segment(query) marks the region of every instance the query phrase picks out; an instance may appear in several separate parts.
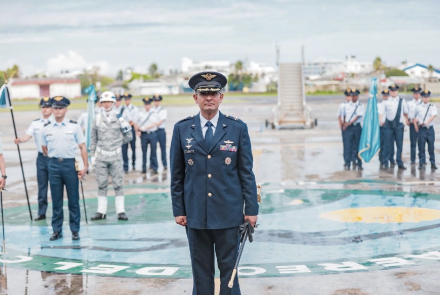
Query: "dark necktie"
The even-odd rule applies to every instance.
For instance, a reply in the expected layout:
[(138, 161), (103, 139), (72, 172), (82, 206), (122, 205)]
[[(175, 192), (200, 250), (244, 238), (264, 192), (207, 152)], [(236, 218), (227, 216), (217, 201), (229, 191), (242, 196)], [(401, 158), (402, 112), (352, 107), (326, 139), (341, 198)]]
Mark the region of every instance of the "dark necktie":
[(205, 139), (206, 147), (209, 149), (211, 145), (213, 137), (213, 131), (211, 127), (213, 124), (209, 121), (207, 122), (206, 122), (205, 126), (209, 127), (208, 128), (205, 134)]

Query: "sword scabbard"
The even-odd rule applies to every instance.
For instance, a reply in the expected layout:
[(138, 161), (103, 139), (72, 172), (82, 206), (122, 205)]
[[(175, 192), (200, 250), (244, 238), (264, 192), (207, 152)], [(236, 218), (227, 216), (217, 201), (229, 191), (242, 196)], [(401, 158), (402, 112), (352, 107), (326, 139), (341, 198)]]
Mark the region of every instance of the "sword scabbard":
[(233, 269), (233, 270), (230, 281), (229, 280), (228, 287), (230, 288), (234, 287), (233, 286), (237, 271), (237, 269)]

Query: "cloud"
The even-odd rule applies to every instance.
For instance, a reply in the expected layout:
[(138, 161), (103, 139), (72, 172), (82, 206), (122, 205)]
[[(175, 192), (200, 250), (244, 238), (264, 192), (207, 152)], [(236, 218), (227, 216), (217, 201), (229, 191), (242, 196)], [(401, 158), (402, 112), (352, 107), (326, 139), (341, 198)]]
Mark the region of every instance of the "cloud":
[(72, 50), (71, 50), (66, 54), (60, 54), (53, 58), (50, 58), (47, 62), (47, 69), (49, 73), (54, 74), (58, 74), (66, 70), (70, 72), (75, 71), (82, 71), (85, 69), (89, 70), (96, 67), (99, 69), (99, 73), (104, 75), (109, 73), (111, 67), (109, 62), (107, 61), (87, 62), (83, 56)]

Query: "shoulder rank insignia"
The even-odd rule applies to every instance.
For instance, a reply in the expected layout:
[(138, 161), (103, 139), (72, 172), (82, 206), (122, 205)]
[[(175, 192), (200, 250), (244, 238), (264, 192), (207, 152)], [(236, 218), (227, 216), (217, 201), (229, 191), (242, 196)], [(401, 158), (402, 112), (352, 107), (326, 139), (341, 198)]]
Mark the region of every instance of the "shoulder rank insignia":
[(185, 118), (180, 120), (181, 121), (176, 122), (179, 123), (180, 123), (188, 120), (193, 118), (195, 116), (189, 116)]
[(73, 120), (71, 120), (68, 122), (75, 124), (77, 124), (77, 122)]
[(217, 75), (209, 73), (206, 74), (202, 75), (200, 75), (208, 81), (210, 81), (217, 76)]
[(34, 119), (36, 120), (32, 120), (35, 121), (39, 121), (41, 119)]
[(50, 124), (52, 123), (50, 121), (44, 124), (44, 127), (49, 125)]

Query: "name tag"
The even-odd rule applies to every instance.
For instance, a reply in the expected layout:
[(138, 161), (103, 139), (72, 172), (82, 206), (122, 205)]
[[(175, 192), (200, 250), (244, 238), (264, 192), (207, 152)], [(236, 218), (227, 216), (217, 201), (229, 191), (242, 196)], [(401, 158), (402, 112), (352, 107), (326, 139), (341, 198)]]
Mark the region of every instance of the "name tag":
[(194, 153), (194, 150), (184, 150), (184, 153), (187, 154)]

